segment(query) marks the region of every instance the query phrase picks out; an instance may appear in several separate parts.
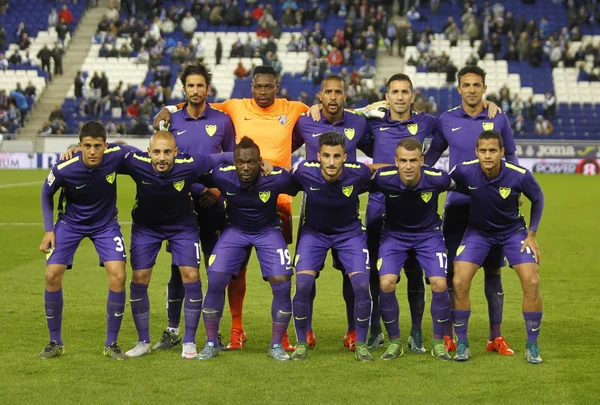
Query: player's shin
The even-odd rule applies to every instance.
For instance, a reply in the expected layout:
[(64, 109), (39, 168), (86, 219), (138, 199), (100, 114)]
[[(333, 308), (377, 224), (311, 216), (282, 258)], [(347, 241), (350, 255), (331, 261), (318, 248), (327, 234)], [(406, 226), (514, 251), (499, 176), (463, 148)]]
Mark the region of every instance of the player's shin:
[(489, 339), (491, 341), (498, 337), (502, 336), (501, 331), (501, 326), (503, 313), (504, 299), (504, 291), (503, 289), (501, 275), (498, 269), (498, 274), (485, 274), (484, 284), (485, 294), (487, 301), (490, 326)]
[(63, 293), (62, 288), (57, 291), (53, 291), (51, 292), (46, 290), (44, 296), (46, 318), (50, 336), (50, 341), (54, 341), (61, 345), (63, 344), (62, 337), (62, 323), (63, 301)]
[(122, 323), (125, 307), (126, 295), (125, 291), (117, 292), (109, 290), (107, 300), (107, 306), (106, 310), (107, 314), (107, 330), (105, 346), (109, 346), (114, 343), (118, 343), (118, 336)]
[(306, 336), (308, 328), (308, 316), (310, 309), (310, 304), (309, 304), (312, 287), (315, 283), (315, 278), (312, 274), (298, 273), (296, 276), (296, 291), (294, 295), (293, 302), (294, 325), (296, 331), (297, 341), (300, 343), (306, 343), (307, 341)]
[(179, 327), (183, 302), (185, 295), (185, 291), (179, 268), (177, 265), (171, 264), (171, 277), (167, 285), (167, 306), (168, 326), (175, 329)]
[(148, 294), (148, 284), (137, 284), (131, 281), (130, 286), (130, 304), (135, 326), (138, 333), (138, 342), (150, 343), (149, 324), (149, 314), (150, 306)]
[(185, 330), (183, 339), (183, 343), (195, 343), (195, 338), (201, 314), (203, 298), (201, 280), (183, 284), (185, 291), (185, 304), (184, 308), (185, 324)]
[(246, 290), (246, 275), (247, 267), (243, 267), (238, 273), (235, 279), (231, 279), (227, 288), (227, 292), (232, 321), (232, 329), (244, 330), (242, 319), (244, 299)]
[(280, 345), (283, 337), (286, 331), (292, 314), (291, 291), (291, 280), (271, 282), (273, 297), (271, 310), (272, 318), (272, 333), (271, 348), (275, 345)]
[(395, 289), (395, 288), (391, 291), (380, 291), (380, 308), (381, 314), (389, 339), (399, 339), (400, 337), (399, 317), (400, 311)]
[(208, 272), (208, 287), (203, 306), (202, 313), (207, 336), (207, 341), (218, 347), (219, 326), (224, 306), (224, 296), (227, 286), (231, 279), (231, 275), (226, 273), (216, 272)]
[(354, 292), (351, 281), (347, 275), (343, 275), (343, 284), (342, 288), (343, 296), (345, 302), (348, 327), (347, 332), (356, 330), (355, 317), (354, 309), (355, 303), (355, 297)]
[(447, 290), (445, 290), (440, 292), (432, 291), (431, 311), (433, 326), (433, 340), (442, 340), (446, 331), (447, 324), (450, 322), (450, 312), (451, 314), (449, 294)]
[(309, 310), (307, 320), (307, 330), (313, 330), (312, 323), (314, 307), (314, 301), (316, 297), (316, 283), (313, 283), (312, 288), (310, 292), (309, 299)]
[(537, 343), (541, 327), (542, 315), (543, 315), (542, 311), (536, 311), (534, 312), (523, 312), (523, 316), (525, 320), (527, 332), (527, 343)]
[(422, 323), (425, 307), (425, 283), (423, 277), (423, 271), (419, 268), (409, 269), (407, 272), (405, 267), (405, 271), (407, 279), (407, 294), (411, 316), (411, 335), (417, 331), (421, 331), (422, 327)]
[(356, 339), (358, 343), (366, 343), (367, 335), (372, 308), (372, 303), (369, 286), (369, 275), (366, 273), (356, 272), (350, 279), (354, 291), (355, 299), (354, 311), (356, 322)]

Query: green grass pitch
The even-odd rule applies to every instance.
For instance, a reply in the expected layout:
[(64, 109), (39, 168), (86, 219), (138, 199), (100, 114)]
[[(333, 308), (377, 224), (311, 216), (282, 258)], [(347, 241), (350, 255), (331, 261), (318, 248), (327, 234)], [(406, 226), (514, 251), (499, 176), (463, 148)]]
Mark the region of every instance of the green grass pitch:
[[(436, 362), (431, 356), (407, 352), (397, 361), (385, 362), (378, 359), (383, 350), (374, 352), (377, 361), (362, 365), (341, 345), (346, 325), (340, 273), (330, 268), (330, 260), (317, 285), (314, 326), (318, 341), (307, 362), (276, 362), (266, 356), (270, 334), (270, 288), (261, 278), (255, 257), (251, 260), (243, 321), (250, 339), (242, 352), (223, 353), (212, 362), (186, 361), (180, 358), (180, 350), (153, 353), (142, 358), (118, 362), (103, 357), (107, 279), (91, 243), (84, 240), (75, 258), (75, 269), (67, 273), (64, 284), (65, 307), (63, 329), (66, 353), (62, 358), (43, 361), (36, 358), (48, 340), (43, 308), (44, 256), (37, 250), (43, 235), (39, 190), (47, 171), (0, 171), (0, 348), (0, 404), (90, 404), (219, 403), (346, 404), (364, 403), (555, 404), (600, 404), (600, 359), (593, 354), (600, 330), (598, 264), (600, 232), (600, 177), (538, 175), (547, 202), (538, 239), (542, 249), (541, 279), (544, 313), (540, 344), (544, 365), (529, 365), (524, 360), (525, 331), (521, 311), (521, 289), (513, 270), (504, 268), (505, 305), (503, 333), (517, 354), (509, 358), (485, 352), (487, 333), (487, 308), (483, 291), (482, 273), (477, 275), (472, 288), (473, 314), (469, 328), (473, 359), (466, 364)], [(169, 255), (161, 251), (150, 287), (152, 340), (156, 341), (166, 325), (165, 294), (169, 265)], [(134, 195), (133, 183), (123, 176), (119, 180), (119, 210), (126, 242), (130, 235), (130, 211)], [(398, 287), (403, 341), (411, 325), (404, 278)], [(120, 335), (120, 345), (126, 350), (132, 347), (137, 337), (128, 307)], [(422, 328), (429, 348), (431, 326), (428, 306)], [(221, 330), (227, 331), (231, 322), (226, 308)], [(200, 348), (205, 343), (202, 325), (197, 335)], [(205, 267), (200, 270), (206, 292)], [(300, 204), (297, 198), (294, 207), (297, 213)]]

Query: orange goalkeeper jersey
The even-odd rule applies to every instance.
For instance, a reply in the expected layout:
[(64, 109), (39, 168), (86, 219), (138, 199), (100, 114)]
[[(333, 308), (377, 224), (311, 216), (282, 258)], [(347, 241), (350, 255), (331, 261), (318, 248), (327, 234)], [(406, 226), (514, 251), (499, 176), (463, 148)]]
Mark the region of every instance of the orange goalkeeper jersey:
[(292, 145), (292, 135), (293, 129), (299, 117), (309, 109), (306, 105), (300, 102), (277, 98), (272, 106), (263, 109), (257, 105), (253, 99), (231, 99), (221, 103), (210, 103), (213, 107), (227, 113), (231, 118), (235, 127), (237, 142), (244, 136), (248, 136), (259, 146), (262, 158), (270, 161), (273, 165), (291, 169), (292, 163), (291, 157)]

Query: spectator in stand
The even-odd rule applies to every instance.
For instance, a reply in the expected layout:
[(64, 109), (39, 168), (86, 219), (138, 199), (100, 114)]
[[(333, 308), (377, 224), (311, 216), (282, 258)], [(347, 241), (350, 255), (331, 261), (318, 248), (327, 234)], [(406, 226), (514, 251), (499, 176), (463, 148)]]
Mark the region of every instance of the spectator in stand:
[(519, 54), (515, 46), (514, 45), (510, 45), (505, 55), (504, 54), (504, 59), (508, 61), (519, 61)]
[(343, 56), (339, 49), (338, 48), (334, 46), (329, 53), (328, 57), (328, 61), (330, 65), (335, 66), (341, 65), (343, 61)]
[(65, 121), (66, 119), (64, 113), (61, 108), (60, 105), (55, 105), (54, 109), (51, 112), (48, 119), (51, 121), (60, 120)]
[(421, 17), (420, 14), (414, 6), (411, 6), (406, 15), (407, 20), (410, 22), (414, 22), (419, 21)]
[(107, 132), (107, 134), (112, 135), (117, 134), (117, 127), (113, 120), (108, 120), (108, 121), (105, 126), (105, 128)]
[(209, 17), (210, 24), (217, 25), (224, 21), (223, 14), (223, 9), (221, 5), (219, 4), (214, 4), (210, 12)]
[(215, 55), (216, 65), (220, 65), (222, 57), (223, 51), (223, 46), (220, 37), (218, 37), (217, 40), (217, 42), (215, 50)]
[(0, 52), (4, 51), (5, 44), (6, 38), (6, 33), (4, 28), (1, 23), (0, 26)]
[(68, 8), (66, 4), (63, 4), (61, 11), (58, 15), (59, 21), (62, 19), (62, 20), (65, 24), (70, 25), (73, 21), (73, 16), (71, 12)]
[(455, 23), (452, 23), (443, 33), (450, 42), (450, 46), (452, 47), (456, 46), (461, 35), (460, 29), (459, 29)]
[(65, 52), (62, 45), (57, 43), (52, 51), (52, 58), (54, 62), (54, 74), (57, 75), (63, 75), (63, 57), (65, 53)]
[(29, 81), (27, 86), (25, 89), (25, 95), (29, 97), (33, 97), (35, 98), (37, 91), (36, 87), (35, 86), (31, 81)]
[(47, 22), (48, 28), (53, 28), (57, 25), (58, 21), (58, 14), (55, 8), (52, 8), (47, 18)]
[(66, 39), (67, 34), (69, 33), (69, 29), (67, 25), (63, 19), (59, 16), (59, 21), (56, 27), (57, 36), (60, 43), (64, 45), (64, 43)]
[(525, 106), (521, 99), (519, 95), (516, 95), (511, 104), (510, 109), (511, 114), (514, 116), (522, 115), (523, 112), (525, 108)]
[(142, 136), (146, 136), (149, 135), (154, 132), (152, 128), (148, 123), (143, 121), (144, 120), (132, 120), (131, 125), (127, 132), (128, 133), (132, 135)]
[(137, 100), (133, 100), (132, 104), (127, 107), (126, 114), (128, 117), (138, 117), (140, 112), (139, 108), (139, 104)]
[(26, 116), (29, 109), (29, 105), (25, 96), (25, 95), (20, 92), (14, 91), (13, 90), (10, 94), (11, 99), (12, 98), (20, 112), (22, 117), (24, 118)]
[(31, 46), (31, 41), (27, 33), (23, 33), (21, 36), (21, 38), (18, 45), (20, 50), (23, 51), (27, 49)]
[(84, 92), (83, 91), (85, 84), (85, 79), (81, 71), (78, 71), (76, 77), (74, 81), (74, 94), (76, 98), (84, 97), (83, 96)]
[(550, 135), (553, 131), (553, 126), (550, 121), (546, 119), (545, 120), (543, 116), (539, 115), (538, 115), (535, 122), (534, 127), (534, 135)]
[(196, 20), (192, 15), (190, 12), (186, 12), (185, 17), (182, 19), (181, 24), (181, 29), (186, 37), (188, 38), (192, 38), (198, 24)]
[(52, 58), (52, 51), (48, 48), (47, 44), (44, 44), (44, 45), (40, 51), (38, 52), (37, 57), (41, 62), (41, 67), (43, 71), (47, 71), (49, 75), (49, 80), (52, 80), (52, 73), (50, 69), (50, 61)]
[(287, 8), (284, 13), (281, 22), (284, 28), (290, 28), (295, 26), (295, 11), (290, 8)]
[(525, 124), (526, 126), (525, 118), (520, 114), (518, 115), (517, 115), (512, 124), (513, 132), (516, 134), (522, 135), (524, 134), (526, 129)]
[(11, 132), (16, 132), (21, 126), (23, 122), (23, 118), (19, 110), (13, 101), (10, 101), (5, 113), (6, 113), (7, 120), (11, 128)]
[(243, 65), (242, 61), (239, 61), (237, 66), (233, 73), (236, 78), (241, 79), (247, 77), (248, 73), (244, 66)]
[(257, 29), (256, 33), (257, 37), (262, 38), (267, 38), (271, 36), (271, 31), (268, 26), (267, 23), (262, 23), (260, 27)]
[(264, 6), (263, 4), (259, 4), (258, 7), (255, 7), (252, 12), (251, 15), (252, 19), (256, 21), (257, 21), (261, 18), (264, 13)]
[(153, 109), (152, 105), (152, 101), (150, 98), (146, 97), (139, 108), (139, 117), (147, 122), (149, 119), (152, 113)]
[(112, 22), (117, 22), (119, 19), (119, 12), (112, 4), (108, 4), (108, 9), (104, 15), (104, 18)]
[(164, 35), (172, 33), (175, 31), (176, 27), (175, 23), (168, 17), (164, 20), (159, 23), (159, 28), (161, 35)]
[(0, 53), (0, 70), (4, 70), (8, 69), (9, 65), (9, 61), (5, 58), (4, 54)]
[(556, 110), (556, 97), (550, 92), (546, 92), (545, 97), (545, 99), (543, 103), (543, 116), (547, 119), (549, 120), (553, 120), (555, 116)]
[(144, 46), (140, 50), (136, 59), (136, 63), (139, 64), (144, 65), (149, 63), (150, 59), (150, 55)]
[(24, 22), (20, 22), (16, 29), (15, 30), (15, 37), (17, 42), (20, 42), (22, 38), (23, 34), (27, 34), (28, 32), (25, 26)]

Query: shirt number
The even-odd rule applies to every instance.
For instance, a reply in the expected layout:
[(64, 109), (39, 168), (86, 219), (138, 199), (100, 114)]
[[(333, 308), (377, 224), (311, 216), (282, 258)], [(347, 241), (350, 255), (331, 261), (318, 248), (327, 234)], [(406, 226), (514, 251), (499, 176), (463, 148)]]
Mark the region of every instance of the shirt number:
[(277, 253), (279, 254), (280, 258), (281, 265), (285, 265), (289, 266), (291, 263), (291, 257), (289, 252), (287, 248), (285, 249), (279, 248), (281, 249), (277, 249)]

